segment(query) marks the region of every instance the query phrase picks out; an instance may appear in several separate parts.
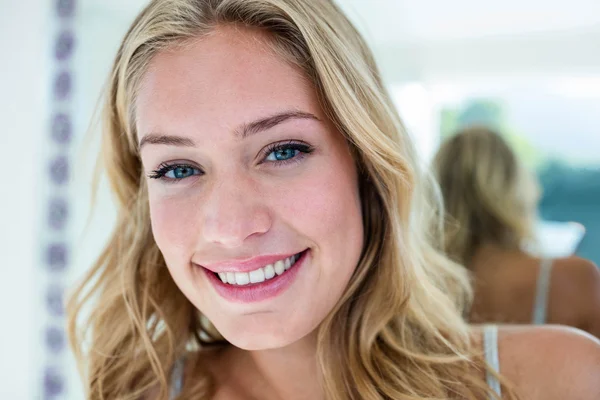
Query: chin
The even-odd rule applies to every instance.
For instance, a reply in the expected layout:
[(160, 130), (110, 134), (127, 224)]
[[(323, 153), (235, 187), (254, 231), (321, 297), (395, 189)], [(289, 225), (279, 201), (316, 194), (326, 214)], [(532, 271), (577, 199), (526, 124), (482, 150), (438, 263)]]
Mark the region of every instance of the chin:
[[(296, 331), (282, 326), (284, 319), (279, 319), (280, 322), (273, 329), (269, 329), (270, 325), (265, 323), (260, 323), (260, 316), (246, 316), (242, 318), (254, 318), (258, 320), (251, 324), (236, 324), (230, 328), (220, 330), (221, 335), (231, 344), (241, 349), (249, 351), (256, 351), (277, 349), (289, 346), (299, 341), (310, 334), (310, 330), (300, 330)], [(218, 325), (215, 326), (219, 329)]]
[(267, 333), (259, 334), (252, 334), (252, 335), (241, 333), (226, 336), (223, 335), (228, 342), (237, 347), (244, 350), (251, 351), (271, 350), (285, 347), (293, 344), (296, 340), (284, 337), (276, 336)]
[(287, 341), (283, 341), (280, 339), (274, 339), (271, 337), (256, 337), (238, 336), (229, 340), (228, 338), (228, 342), (238, 348), (248, 351), (259, 351), (272, 350), (282, 348), (292, 344)]

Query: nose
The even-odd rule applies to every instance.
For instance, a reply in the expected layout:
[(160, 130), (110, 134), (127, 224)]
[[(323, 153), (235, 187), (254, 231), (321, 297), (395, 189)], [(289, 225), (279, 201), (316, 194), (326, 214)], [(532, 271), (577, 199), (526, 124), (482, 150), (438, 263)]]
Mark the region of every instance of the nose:
[(214, 184), (205, 197), (201, 205), (203, 212), (203, 227), (202, 231), (203, 239), (209, 243), (218, 244), (230, 248), (241, 247), (247, 239), (266, 233), (271, 228), (272, 220), (268, 207), (264, 199), (264, 195), (253, 181), (247, 178), (237, 177), (222, 180)]

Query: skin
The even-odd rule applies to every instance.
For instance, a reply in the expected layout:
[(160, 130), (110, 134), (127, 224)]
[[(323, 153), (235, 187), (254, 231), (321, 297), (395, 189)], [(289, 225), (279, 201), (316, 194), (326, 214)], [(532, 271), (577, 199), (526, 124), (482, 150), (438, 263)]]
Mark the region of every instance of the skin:
[(499, 332), (499, 359), (501, 372), (514, 386), (518, 395), (524, 400), (591, 400), (600, 398), (600, 341), (590, 335), (575, 329), (562, 326), (551, 326), (535, 327), (514, 325), (502, 328)]
[[(190, 300), (216, 327), (223, 336), (238, 348), (229, 356), (246, 369), (260, 373), (251, 382), (265, 380), (270, 393), (288, 399), (300, 390), (313, 400), (319, 398), (316, 379), (315, 330), (339, 300), (358, 262), (363, 244), (363, 229), (356, 168), (345, 138), (336, 130), (319, 105), (315, 90), (299, 71), (276, 56), (259, 33), (223, 27), (184, 49), (160, 52), (153, 60), (144, 78), (137, 103), (137, 129), (142, 143), (141, 156), (145, 171), (149, 176), (163, 163), (184, 163), (204, 172), (176, 182), (147, 178), (153, 234), (176, 284)], [(309, 256), (291, 287), (275, 298), (251, 304), (235, 303), (221, 298), (198, 265), (228, 260), (246, 259), (265, 254), (297, 253), (310, 248)], [(290, 140), (305, 142), (315, 149), (310, 154), (298, 155), (288, 164), (271, 162), (264, 152), (269, 145)], [(241, 138), (237, 132), (255, 121), (290, 110), (313, 115), (315, 118), (291, 118), (268, 129)], [(158, 135), (179, 135), (177, 143), (164, 138), (157, 140)], [(289, 376), (306, 378), (290, 382)]]
[[(315, 91), (298, 70), (278, 58), (265, 44), (266, 38), (257, 32), (220, 26), (213, 34), (183, 49), (161, 52), (153, 61), (143, 81), (137, 104), (137, 127), (141, 140), (155, 133), (180, 136), (194, 146), (147, 144), (140, 149), (145, 170), (148, 175), (163, 162), (182, 161), (206, 172), (177, 183), (148, 179), (148, 187), (153, 233), (175, 281), (184, 294), (207, 316), (234, 346), (189, 355), (183, 382), (193, 382), (200, 364), (209, 367), (216, 383), (216, 399), (242, 400), (259, 399), (313, 400), (324, 398), (315, 357), (315, 329), (339, 299), (358, 261), (363, 238), (356, 170), (346, 142), (326, 118), (317, 100)], [(549, 330), (524, 328), (500, 331), (500, 350), (503, 373), (525, 393), (536, 393), (529, 399), (596, 399), (599, 385), (588, 378), (598, 370), (600, 345), (579, 334), (554, 328)], [(219, 297), (201, 274), (197, 273), (194, 264), (275, 252), (295, 252), (310, 247), (311, 258), (292, 286), (278, 298), (259, 304), (232, 304)], [(262, 149), (272, 143), (292, 139), (307, 141), (316, 150), (298, 162), (278, 167), (260, 162)], [(294, 119), (243, 139), (234, 135), (241, 125), (289, 109), (311, 113), (319, 119)], [(564, 363), (562, 357), (566, 347), (577, 362)], [(576, 371), (581, 368), (588, 373), (586, 380)], [(571, 397), (556, 397), (555, 393), (572, 393)], [(572, 378), (568, 385), (562, 378), (557, 381), (556, 376)], [(155, 399), (158, 392), (150, 392), (146, 398)], [(475, 328), (473, 335), (477, 340), (481, 333)]]
[[(537, 281), (541, 260), (519, 251), (510, 251), (491, 244), (487, 244), (478, 249), (469, 266), (475, 276), (475, 300), (471, 313), (471, 321), (476, 322), (530, 323), (532, 319), (532, 312)], [(547, 323), (572, 326), (588, 332), (600, 339), (600, 270), (590, 261), (577, 257), (569, 257), (553, 260), (547, 315)]]

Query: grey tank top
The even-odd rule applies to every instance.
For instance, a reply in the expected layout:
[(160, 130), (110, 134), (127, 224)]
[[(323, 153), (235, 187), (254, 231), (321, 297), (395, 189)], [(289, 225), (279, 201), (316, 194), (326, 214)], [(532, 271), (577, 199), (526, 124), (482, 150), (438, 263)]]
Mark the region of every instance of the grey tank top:
[(542, 259), (538, 275), (536, 287), (536, 292), (534, 302), (532, 323), (537, 325), (546, 323), (547, 317), (547, 310), (550, 287), (551, 273), (553, 263), (552, 259)]
[[(500, 372), (499, 354), (498, 345), (498, 329), (497, 325), (485, 325), (483, 333), (483, 343), (485, 358), (488, 365), (498, 373)], [(171, 382), (170, 399), (175, 400), (180, 393), (183, 386), (184, 364), (184, 358), (180, 358), (176, 363), (171, 374)], [(489, 386), (498, 397), (501, 397), (501, 388), (500, 383), (497, 378), (488, 371), (486, 374), (486, 379)]]

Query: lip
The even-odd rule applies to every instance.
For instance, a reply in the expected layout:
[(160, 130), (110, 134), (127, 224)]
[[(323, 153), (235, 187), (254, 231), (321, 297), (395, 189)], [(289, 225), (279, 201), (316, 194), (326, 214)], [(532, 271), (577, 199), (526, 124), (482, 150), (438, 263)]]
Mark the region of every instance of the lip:
[(205, 264), (195, 264), (215, 273), (228, 272), (249, 272), (265, 266), (290, 257), (299, 253), (289, 253), (287, 254), (279, 254), (258, 256), (247, 260), (231, 260), (220, 262)]
[(241, 303), (252, 303), (262, 301), (273, 298), (281, 294), (292, 285), (301, 269), (305, 264), (310, 253), (309, 249), (302, 252), (299, 258), (294, 265), (282, 274), (264, 282), (251, 284), (240, 286), (223, 283), (215, 274), (214, 271), (204, 267), (199, 267), (213, 286), (216, 292), (225, 299), (232, 302)]

